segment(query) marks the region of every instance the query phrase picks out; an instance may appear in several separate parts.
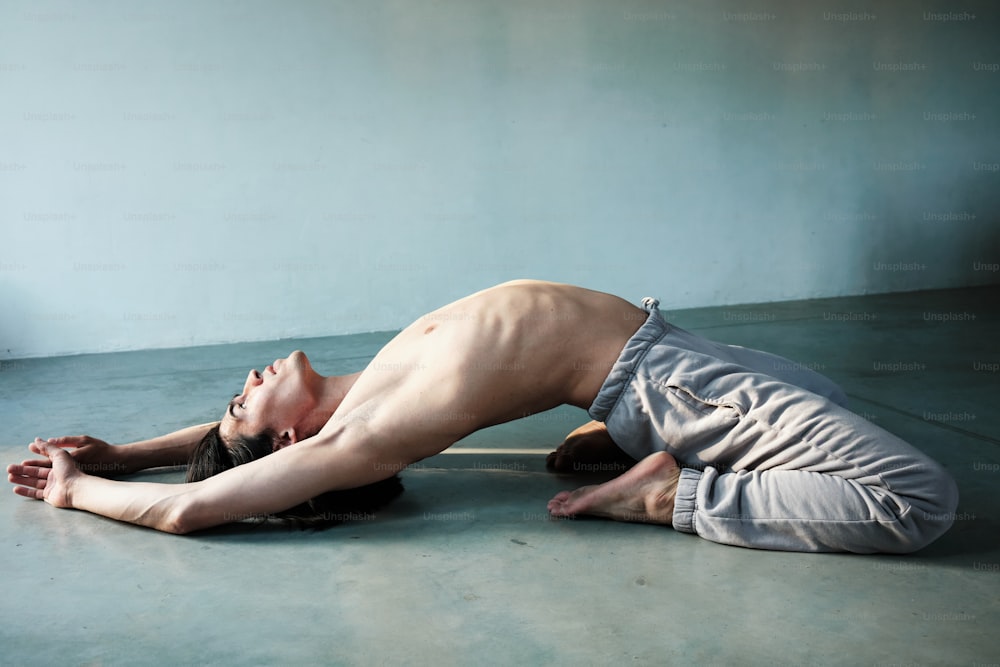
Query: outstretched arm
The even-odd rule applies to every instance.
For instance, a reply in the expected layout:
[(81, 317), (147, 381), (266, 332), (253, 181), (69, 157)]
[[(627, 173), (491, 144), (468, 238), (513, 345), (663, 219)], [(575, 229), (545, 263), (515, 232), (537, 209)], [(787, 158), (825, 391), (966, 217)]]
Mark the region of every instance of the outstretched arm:
[(88, 475), (78, 469), (69, 454), (58, 447), (41, 441), (32, 444), (31, 449), (44, 456), (46, 465), (33, 465), (29, 462), (8, 467), (9, 481), (15, 484), (15, 493), (26, 497), (44, 500), (57, 507), (76, 508), (111, 518), (178, 534), (182, 534), (214, 526), (272, 514), (289, 508), (327, 491), (359, 487), (387, 478), (424, 455), (425, 447), (409, 447), (396, 440), (387, 447), (374, 443), (356, 428), (337, 429), (335, 433), (327, 428), (318, 435), (255, 461), (226, 471), (203, 481), (189, 484), (165, 484), (116, 481)]
[(154, 467), (181, 465), (187, 464), (194, 449), (208, 431), (220, 423), (216, 421), (184, 428), (159, 437), (127, 444), (118, 447), (122, 452), (131, 472)]
[[(122, 445), (111, 445), (102, 440), (85, 435), (51, 438), (44, 442), (57, 447), (70, 449), (70, 456), (81, 470), (90, 474), (101, 476), (129, 474), (145, 469), (164, 466), (186, 465), (194, 448), (206, 433), (219, 422), (212, 422), (184, 428), (166, 435)], [(24, 465), (44, 466), (48, 464), (47, 460), (26, 461)]]

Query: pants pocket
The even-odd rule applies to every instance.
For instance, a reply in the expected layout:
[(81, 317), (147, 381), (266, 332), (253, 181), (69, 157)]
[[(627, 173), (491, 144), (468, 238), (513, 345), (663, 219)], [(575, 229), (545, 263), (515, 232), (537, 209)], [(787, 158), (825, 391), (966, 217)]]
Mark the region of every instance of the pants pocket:
[(632, 446), (624, 447), (634, 458), (641, 458), (655, 451), (668, 451), (682, 463), (693, 465), (704, 465), (722, 455), (727, 435), (740, 422), (741, 414), (735, 407), (704, 400), (687, 388), (675, 385), (662, 385), (646, 378), (637, 377), (628, 393), (626, 405), (634, 406), (630, 411), (630, 418), (623, 419), (618, 423), (629, 432), (628, 439)]
[(744, 408), (734, 401), (723, 401), (707, 399), (690, 389), (677, 385), (669, 385), (665, 388), (674, 394), (678, 400), (685, 402), (692, 409), (707, 414), (722, 411), (722, 416), (737, 421), (746, 414)]

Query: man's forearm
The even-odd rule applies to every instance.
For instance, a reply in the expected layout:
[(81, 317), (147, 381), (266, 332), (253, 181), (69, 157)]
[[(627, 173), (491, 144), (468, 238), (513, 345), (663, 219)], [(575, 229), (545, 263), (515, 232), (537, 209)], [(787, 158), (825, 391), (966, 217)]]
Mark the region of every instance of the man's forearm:
[(155, 438), (117, 446), (116, 449), (125, 473), (130, 473), (149, 468), (167, 466), (186, 465), (194, 449), (207, 432), (219, 422), (212, 422), (189, 427)]
[(82, 475), (74, 481), (70, 494), (70, 505), (74, 508), (114, 519), (173, 533), (180, 533), (177, 510), (180, 506), (180, 500), (187, 493), (189, 485), (146, 483), (118, 481), (87, 475)]
[(177, 534), (183, 534), (223, 524), (251, 518), (261, 518), (296, 505), (329, 489), (352, 488), (390, 476), (389, 470), (399, 470), (403, 464), (379, 465), (367, 457), (356, 452), (342, 454), (340, 449), (314, 441), (306, 441), (197, 483), (171, 484), (119, 481), (83, 474), (73, 478), (67, 494), (69, 506), (113, 519)]
[(366, 427), (339, 427), (328, 429), (326, 436), (315, 436), (262, 458), (226, 471), (197, 483), (181, 484), (142, 483), (110, 480), (84, 475), (73, 479), (68, 493), (69, 506), (111, 518), (168, 532), (182, 534), (244, 519), (267, 516), (294, 506), (326, 491), (359, 487), (384, 479), (416, 460), (408, 448), (398, 449), (396, 440), (385, 445), (383, 438), (374, 438), (380, 445), (363, 436)]

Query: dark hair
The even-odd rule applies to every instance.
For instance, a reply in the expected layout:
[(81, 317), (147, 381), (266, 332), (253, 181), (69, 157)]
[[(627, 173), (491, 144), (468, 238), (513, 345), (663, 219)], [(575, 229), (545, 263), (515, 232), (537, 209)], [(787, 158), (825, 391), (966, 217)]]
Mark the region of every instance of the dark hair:
[[(348, 520), (372, 518), (373, 513), (386, 505), (403, 492), (403, 486), (398, 474), (388, 478), (359, 488), (327, 492), (289, 509), (264, 518), (275, 518), (287, 521), (301, 528), (319, 528), (332, 526)], [(238, 436), (228, 443), (221, 437), (218, 425), (208, 431), (193, 451), (189, 461), (186, 478), (186, 482), (197, 482), (227, 470), (263, 457), (271, 453), (276, 434), (266, 431), (251, 437)]]

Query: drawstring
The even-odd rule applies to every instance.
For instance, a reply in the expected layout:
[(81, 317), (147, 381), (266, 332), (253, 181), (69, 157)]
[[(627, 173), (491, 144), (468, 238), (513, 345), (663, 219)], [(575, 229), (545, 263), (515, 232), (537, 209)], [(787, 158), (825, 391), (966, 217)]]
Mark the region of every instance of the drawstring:
[(641, 302), (642, 306), (647, 312), (651, 312), (658, 308), (660, 302), (658, 299), (651, 297), (644, 297)]

